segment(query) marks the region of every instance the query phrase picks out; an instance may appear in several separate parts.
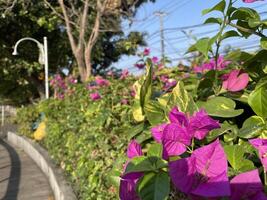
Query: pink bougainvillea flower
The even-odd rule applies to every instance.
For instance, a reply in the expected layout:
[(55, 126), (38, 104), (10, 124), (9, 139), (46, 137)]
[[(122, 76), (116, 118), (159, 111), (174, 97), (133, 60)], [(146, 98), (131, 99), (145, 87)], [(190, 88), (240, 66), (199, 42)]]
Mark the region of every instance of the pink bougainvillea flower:
[(114, 74), (112, 70), (109, 70), (107, 73), (108, 76), (113, 76)]
[(204, 139), (208, 132), (214, 129), (220, 128), (220, 123), (217, 121), (208, 116), (208, 115), (205, 110), (201, 109), (201, 110), (195, 113), (190, 119), (190, 123), (189, 128), (188, 128), (191, 134), (196, 138), (200, 140)]
[(129, 72), (128, 69), (124, 69), (124, 71), (123, 69), (120, 77), (120, 79), (124, 79), (128, 77), (129, 76)]
[[(120, 184), (120, 190), (119, 195), (121, 200), (139, 200), (138, 196), (136, 192), (136, 186), (137, 182), (143, 175), (143, 173), (138, 172), (134, 172), (132, 173), (126, 174), (121, 177)], [(136, 140), (132, 140), (128, 146), (127, 151), (127, 155), (129, 159), (131, 159), (135, 157), (142, 156), (143, 154), (140, 143), (139, 145)], [(125, 168), (126, 169), (129, 162), (127, 162)]]
[(231, 196), (230, 200), (257, 200), (267, 200), (267, 198), (264, 193), (264, 189), (257, 169), (251, 171), (240, 174), (236, 176), (230, 181), (231, 191)]
[(187, 147), (187, 146), (191, 144), (191, 138), (187, 131), (187, 129), (183, 127), (180, 127), (178, 124), (172, 123), (167, 125), (166, 126), (163, 131), (162, 137), (162, 141), (163, 149), (165, 153), (165, 158), (172, 156), (177, 156), (182, 154), (186, 151)]
[(252, 3), (258, 1), (263, 1), (261, 0), (243, 0), (244, 3)]
[(131, 177), (126, 177), (122, 176), (121, 178), (120, 185), (120, 189), (119, 195), (121, 200), (140, 200), (136, 192), (136, 187), (137, 181), (144, 175), (141, 173), (133, 173), (132, 172)]
[(267, 170), (267, 139), (262, 139), (256, 138), (258, 139), (253, 139), (249, 140), (250, 144), (256, 148), (258, 150), (261, 162), (266, 172)]
[(101, 99), (101, 97), (99, 93), (97, 92), (93, 93), (91, 93), (90, 96), (91, 99), (95, 101)]
[(168, 79), (166, 83), (165, 81), (165, 84), (163, 88), (163, 89), (167, 91), (168, 90), (174, 87), (175, 85), (176, 87), (177, 81), (173, 79)]
[(153, 64), (157, 64), (159, 61), (158, 57), (154, 57), (156, 56), (152, 57), (152, 62)]
[(151, 132), (153, 137), (156, 142), (161, 143), (162, 141), (163, 130), (164, 130), (167, 125), (165, 122), (164, 124), (158, 125), (152, 128), (151, 127)]
[(100, 86), (109, 86), (110, 82), (109, 81), (105, 79), (100, 76), (96, 76), (95, 79), (96, 84)]
[(214, 58), (210, 59), (210, 61), (206, 62), (199, 66), (195, 66), (193, 69), (194, 72), (199, 73), (204, 73), (204, 72), (212, 70), (216, 70), (220, 71), (224, 69), (231, 63), (230, 61), (226, 61), (223, 56), (220, 55), (217, 60), (217, 68), (216, 66), (216, 62)]
[(218, 70), (220, 71), (224, 69), (231, 63), (230, 61), (226, 61), (223, 56), (220, 55), (217, 60), (217, 69), (216, 66), (216, 62), (214, 58), (210, 60), (210, 64), (212, 69), (214, 70)]
[(139, 69), (143, 69), (145, 66), (145, 64), (143, 63), (135, 63), (137, 64), (133, 65)]
[(169, 115), (169, 119), (171, 123), (175, 123), (180, 125), (179, 126), (183, 127), (187, 127), (189, 124), (189, 122), (185, 114), (185, 113), (178, 111), (180, 110), (176, 107), (175, 107), (170, 111)]
[(160, 71), (164, 69), (164, 65), (163, 64), (159, 64), (158, 67), (158, 71)]
[(145, 56), (148, 56), (150, 53), (150, 49), (149, 48), (145, 48), (143, 52), (144, 57)]
[(246, 73), (241, 73), (241, 71), (239, 70), (233, 70), (227, 75), (229, 75), (227, 79), (223, 81), (223, 83), (222, 87), (227, 90), (233, 92), (235, 92), (243, 90), (248, 85), (249, 81), (249, 75)]
[(217, 140), (212, 143), (208, 145), (202, 147), (196, 150), (192, 153), (191, 157), (180, 159), (169, 163), (170, 174), (172, 181), (177, 188), (181, 191), (189, 195), (194, 195), (202, 197), (221, 197), (230, 196), (230, 185), (228, 180), (227, 171), (227, 159), (219, 140)]
[(169, 79), (168, 75), (162, 75), (158, 78), (164, 83), (166, 83)]
[(129, 104), (129, 101), (126, 99), (122, 99), (121, 102), (121, 104), (125, 105)]
[(136, 140), (132, 140), (128, 146), (127, 153), (128, 158), (130, 158), (130, 159), (135, 157), (137, 156), (141, 156), (143, 155), (141, 145), (137, 143), (137, 141)]

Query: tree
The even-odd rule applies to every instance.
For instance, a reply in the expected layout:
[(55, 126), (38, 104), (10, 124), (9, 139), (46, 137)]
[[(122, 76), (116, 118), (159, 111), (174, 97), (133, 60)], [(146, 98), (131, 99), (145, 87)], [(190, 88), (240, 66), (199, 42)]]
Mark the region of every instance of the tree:
[(139, 6), (146, 1), (134, 0), (136, 1), (124, 0), (125, 1), (117, 0), (97, 0), (91, 1), (87, 0), (81, 1), (71, 0), (64, 2), (64, 0), (58, 0), (61, 12), (57, 11), (59, 10), (47, 0), (44, 0), (49, 7), (61, 18), (64, 19), (66, 30), (70, 43), (73, 54), (77, 62), (78, 67), (81, 78), (82, 81), (86, 81), (92, 72), (92, 53), (93, 49), (96, 44), (99, 37), (107, 32), (121, 32), (120, 21), (121, 23), (121, 16), (125, 16), (130, 17), (133, 13), (132, 8), (134, 8), (138, 5)]
[[(36, 0), (29, 1), (21, 0), (0, 0), (0, 57), (0, 98), (6, 98), (11, 99), (17, 103), (24, 103), (29, 101), (29, 99), (33, 99), (44, 96), (44, 92), (43, 67), (37, 62), (38, 58), (38, 49), (35, 43), (25, 41), (18, 47), (19, 56), (15, 57), (11, 55), (16, 41), (24, 37), (33, 37), (41, 42), (44, 35), (48, 37), (49, 57), (49, 71), (50, 75), (60, 72), (62, 68), (68, 68), (70, 72), (77, 69), (76, 60), (72, 52), (66, 30), (64, 20), (54, 12), (51, 12), (51, 8), (44, 1)], [(143, 34), (138, 32), (134, 32), (126, 35), (120, 30), (121, 17), (117, 16), (112, 19), (108, 17), (102, 17), (103, 24), (105, 24), (106, 30), (101, 28), (98, 38), (94, 46), (91, 60), (92, 66), (92, 74), (102, 73), (112, 63), (117, 61), (122, 54), (132, 55), (136, 52), (138, 45), (144, 45)], [(61, 11), (58, 3), (54, 1), (49, 1), (50, 5), (60, 13)], [(94, 12), (90, 12), (89, 20), (94, 21)], [(87, 26), (86, 34), (90, 33), (92, 26)], [(76, 35), (80, 33), (75, 29), (72, 34)], [(107, 28), (117, 29), (113, 31), (107, 31)], [(76, 5), (78, 7), (82, 5)]]

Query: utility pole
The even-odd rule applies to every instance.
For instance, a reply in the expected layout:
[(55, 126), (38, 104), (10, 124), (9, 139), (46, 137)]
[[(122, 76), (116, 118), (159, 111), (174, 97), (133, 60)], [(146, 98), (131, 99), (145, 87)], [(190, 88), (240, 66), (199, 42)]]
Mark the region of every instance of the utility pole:
[(164, 28), (163, 21), (164, 23), (163, 19), (165, 15), (166, 17), (166, 13), (162, 11), (156, 11), (158, 12), (154, 12), (154, 15), (158, 16), (160, 20), (160, 25), (161, 41), (161, 55), (163, 62), (163, 64), (165, 64), (164, 59), (165, 61), (165, 51), (164, 36)]

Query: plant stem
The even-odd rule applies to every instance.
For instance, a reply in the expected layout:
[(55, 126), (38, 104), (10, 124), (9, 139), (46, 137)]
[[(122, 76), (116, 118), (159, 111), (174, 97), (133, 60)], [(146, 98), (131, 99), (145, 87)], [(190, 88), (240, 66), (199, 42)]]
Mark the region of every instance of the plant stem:
[(267, 186), (267, 174), (265, 168), (264, 171), (264, 185)]
[(234, 24), (230, 22), (228, 22), (229, 25), (235, 28), (237, 28), (237, 29), (242, 31), (245, 32), (256, 35), (262, 38), (267, 38), (267, 36), (260, 32), (257, 32), (251, 29), (245, 28), (238, 25)]

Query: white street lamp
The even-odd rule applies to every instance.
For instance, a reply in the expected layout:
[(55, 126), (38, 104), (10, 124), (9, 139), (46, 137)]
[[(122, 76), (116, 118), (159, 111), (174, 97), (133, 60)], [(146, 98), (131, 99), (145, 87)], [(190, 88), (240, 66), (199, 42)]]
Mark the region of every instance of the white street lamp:
[(44, 65), (45, 67), (45, 96), (47, 100), (49, 97), (49, 90), (48, 73), (48, 52), (47, 37), (44, 37), (43, 40), (43, 44), (41, 43), (37, 40), (33, 38), (27, 37), (26, 37), (17, 41), (15, 45), (14, 50), (12, 54), (13, 55), (18, 55), (17, 48), (18, 45), (23, 41), (28, 40), (32, 41), (36, 43), (39, 49), (39, 57), (38, 61), (39, 63)]

